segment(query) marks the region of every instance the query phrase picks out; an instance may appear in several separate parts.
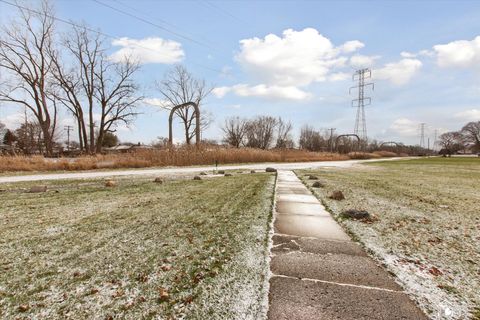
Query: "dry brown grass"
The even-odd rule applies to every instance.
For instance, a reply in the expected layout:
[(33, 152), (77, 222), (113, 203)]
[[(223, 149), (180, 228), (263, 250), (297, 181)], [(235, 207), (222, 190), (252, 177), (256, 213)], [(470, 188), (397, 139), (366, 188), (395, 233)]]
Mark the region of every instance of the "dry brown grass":
[(380, 154), (376, 153), (358, 152), (351, 152), (347, 154), (350, 159), (375, 159), (382, 158), (382, 156)]
[(39, 156), (0, 156), (0, 172), (27, 171), (56, 171), (61, 170), (68, 171), (102, 169), (158, 167), (171, 166), (210, 165), (217, 161), (221, 164), (266, 162), (290, 162), (325, 161), (377, 158), (391, 155), (384, 155), (368, 153), (354, 153), (343, 155), (337, 153), (315, 152), (300, 150), (265, 150), (246, 148), (241, 149), (220, 147), (204, 146), (199, 148), (191, 147), (182, 147), (169, 150), (145, 150), (124, 154), (101, 155), (93, 156), (84, 156), (76, 158), (66, 158), (50, 159)]

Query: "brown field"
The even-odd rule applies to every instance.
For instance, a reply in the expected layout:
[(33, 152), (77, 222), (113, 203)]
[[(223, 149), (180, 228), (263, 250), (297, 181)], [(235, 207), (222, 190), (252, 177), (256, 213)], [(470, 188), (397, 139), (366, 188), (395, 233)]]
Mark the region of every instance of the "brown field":
[(0, 172), (29, 171), (52, 171), (63, 170), (67, 171), (82, 170), (128, 168), (135, 168), (173, 166), (209, 165), (213, 164), (217, 161), (222, 164), (265, 162), (294, 162), (317, 161), (329, 161), (354, 159), (379, 158), (383, 156), (393, 156), (397, 154), (389, 153), (385, 155), (381, 153), (358, 153), (345, 155), (336, 153), (318, 152), (312, 152), (301, 150), (265, 150), (246, 148), (237, 149), (233, 148), (203, 146), (198, 149), (194, 147), (184, 147), (167, 150), (145, 150), (132, 153), (89, 156), (84, 156), (76, 158), (68, 158), (48, 159), (41, 156), (0, 156)]

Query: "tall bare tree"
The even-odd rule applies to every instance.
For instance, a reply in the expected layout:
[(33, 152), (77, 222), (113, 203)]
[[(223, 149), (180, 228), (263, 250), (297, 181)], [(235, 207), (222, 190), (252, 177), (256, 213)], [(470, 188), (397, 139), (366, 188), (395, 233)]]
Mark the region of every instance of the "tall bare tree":
[(65, 35), (62, 43), (70, 57), (71, 64), (68, 66), (63, 65), (57, 58), (55, 61), (55, 71), (54, 73), (59, 90), (59, 99), (62, 103), (74, 116), (76, 120), (80, 146), (80, 149), (86, 152), (94, 153), (96, 149), (95, 120), (95, 108), (96, 104), (95, 93), (95, 89), (98, 81), (97, 76), (102, 59), (105, 59), (105, 55), (102, 38), (100, 33), (90, 31), (88, 27), (84, 25), (82, 26), (74, 26), (71, 31)]
[[(183, 65), (177, 65), (167, 73), (164, 79), (155, 85), (167, 103), (163, 107), (169, 111), (175, 106), (189, 102), (195, 102), (201, 110), (202, 102), (211, 92), (212, 88), (206, 86), (205, 81), (195, 78)], [(195, 122), (195, 111), (193, 107), (178, 108), (175, 115), (180, 118), (185, 130), (185, 140), (188, 145), (195, 136), (196, 123)], [(212, 122), (212, 118), (211, 114), (201, 111), (200, 120), (201, 132), (209, 127)]]
[(464, 137), (466, 142), (472, 144), (476, 152), (480, 151), (480, 121), (476, 121), (478, 122), (470, 122), (465, 125), (461, 130), (461, 132)]
[(100, 152), (103, 145), (103, 140), (106, 134), (115, 132), (117, 125), (123, 123), (128, 125), (138, 113), (136, 109), (137, 103), (143, 98), (136, 95), (138, 87), (134, 80), (134, 75), (139, 69), (139, 64), (126, 57), (120, 62), (111, 61), (106, 54), (103, 40), (101, 35), (86, 26), (76, 26), (64, 40), (64, 46), (70, 54), (73, 62), (73, 66), (64, 66), (59, 60), (55, 60), (55, 78), (59, 87), (59, 99), (73, 114), (77, 122), (80, 145), (83, 150), (92, 154)]
[(447, 154), (450, 155), (460, 150), (464, 149), (464, 138), (461, 133), (457, 132), (448, 132), (441, 134), (439, 137), (439, 143)]
[(11, 78), (8, 83), (4, 83), (0, 89), (0, 100), (24, 106), (32, 112), (41, 128), (47, 157), (53, 154), (54, 137), (57, 123), (57, 101), (53, 93), (52, 82), (52, 69), (56, 53), (54, 41), (54, 29), (53, 8), (47, 1), (43, 1), (40, 8), (34, 13), (19, 7), (19, 20), (7, 25), (2, 26), (0, 42), (0, 68), (5, 69)]
[(279, 116), (277, 126), (277, 134), (276, 143), (275, 147), (283, 149), (288, 148), (293, 148), (294, 144), (291, 136), (291, 132), (293, 127), (290, 121), (286, 122), (281, 118)]
[(105, 134), (115, 132), (119, 123), (129, 125), (133, 119), (138, 113), (136, 110), (137, 103), (144, 98), (136, 95), (138, 87), (132, 76), (139, 70), (139, 64), (126, 58), (125, 61), (118, 63), (109, 61), (108, 59), (101, 59), (99, 70), (95, 73), (98, 79), (95, 92), (95, 97), (99, 103), (100, 117), (98, 128), (98, 134), (96, 142), (96, 152), (100, 152), (102, 147)]
[(247, 139), (247, 146), (253, 148), (268, 149), (272, 144), (274, 140), (275, 134), (275, 130), (278, 124), (278, 120), (276, 118), (269, 116), (259, 116), (249, 121), (247, 125), (246, 135)]
[(237, 116), (235, 117), (226, 118), (224, 124), (221, 129), (224, 134), (224, 141), (230, 145), (237, 148), (244, 144), (245, 140), (245, 136), (247, 132), (247, 126), (248, 120), (244, 119)]

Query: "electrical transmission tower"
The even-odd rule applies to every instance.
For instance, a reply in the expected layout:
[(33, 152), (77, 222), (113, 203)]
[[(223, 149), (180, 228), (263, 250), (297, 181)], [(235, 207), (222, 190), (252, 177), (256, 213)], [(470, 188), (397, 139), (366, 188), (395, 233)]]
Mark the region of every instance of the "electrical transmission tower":
[(420, 146), (421, 148), (425, 148), (425, 123), (421, 123), (420, 126)]
[(73, 131), (73, 127), (69, 125), (65, 125), (67, 126), (64, 126), (64, 130), (67, 131), (67, 150), (70, 151), (70, 132)]
[(327, 129), (330, 131), (330, 137), (329, 142), (330, 152), (333, 152), (333, 146), (334, 148), (333, 141), (333, 134), (336, 129), (337, 128), (331, 128)]
[(371, 104), (371, 98), (365, 96), (365, 88), (371, 86), (372, 90), (374, 90), (374, 84), (371, 82), (365, 82), (365, 80), (371, 78), (371, 71), (369, 68), (365, 68), (356, 71), (353, 75), (352, 80), (358, 80), (358, 85), (354, 86), (349, 89), (349, 93), (351, 93), (352, 89), (358, 89), (358, 95), (357, 99), (352, 100), (352, 107), (356, 107), (357, 109), (354, 132), (362, 141), (367, 141), (367, 129), (366, 124), (365, 111), (364, 107)]

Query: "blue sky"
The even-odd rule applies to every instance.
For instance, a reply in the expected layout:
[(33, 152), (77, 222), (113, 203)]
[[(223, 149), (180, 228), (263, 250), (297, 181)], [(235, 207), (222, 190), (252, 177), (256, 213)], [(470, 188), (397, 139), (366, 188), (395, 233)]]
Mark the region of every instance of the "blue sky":
[[(203, 107), (214, 115), (215, 121), (203, 136), (219, 140), (222, 136), (219, 128), (225, 117), (236, 115), (247, 117), (258, 115), (280, 116), (293, 122), (296, 137), (302, 125), (307, 124), (319, 129), (335, 127), (340, 134), (353, 132), (355, 111), (350, 105), (349, 87), (353, 85), (351, 75), (356, 68), (371, 67), (376, 89), (370, 93), (372, 105), (366, 108), (369, 137), (385, 141), (401, 141), (414, 144), (418, 142), (419, 123), (427, 123), (427, 134), (433, 139), (434, 130), (456, 130), (469, 120), (480, 120), (480, 37), (480, 5), (480, 1), (193, 1), (97, 0), (108, 5), (131, 13), (163, 27), (157, 27), (125, 15), (91, 0), (55, 0), (56, 14), (60, 18), (85, 23), (123, 41), (108, 40), (113, 56), (119, 49), (132, 50), (144, 64), (136, 77), (142, 86), (141, 93), (151, 99), (160, 98), (154, 87), (155, 80), (161, 80), (165, 72), (176, 63), (182, 63), (194, 74), (216, 88)], [(140, 108), (142, 113), (131, 128), (120, 128), (118, 135), (122, 141), (149, 142), (159, 136), (167, 136), (167, 113), (152, 105), (145, 104)], [(0, 108), (0, 120), (14, 127), (19, 110), (12, 105)], [(8, 4), (0, 3), (0, 17), (3, 23), (16, 14)], [(132, 43), (155, 49), (146, 52)], [(182, 134), (177, 124), (176, 135), (180, 138)], [(58, 23), (59, 32), (68, 27)]]

